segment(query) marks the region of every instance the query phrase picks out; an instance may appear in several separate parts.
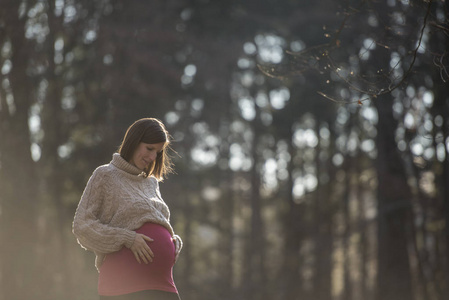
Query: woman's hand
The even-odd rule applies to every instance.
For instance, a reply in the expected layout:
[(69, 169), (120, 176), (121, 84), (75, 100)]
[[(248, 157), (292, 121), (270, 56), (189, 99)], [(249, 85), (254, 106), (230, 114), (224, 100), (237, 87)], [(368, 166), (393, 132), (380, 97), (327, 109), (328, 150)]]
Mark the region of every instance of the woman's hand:
[(154, 254), (153, 253), (150, 247), (148, 245), (146, 241), (151, 242), (154, 240), (149, 237), (142, 234), (137, 233), (133, 244), (130, 249), (133, 253), (135, 257), (140, 265), (142, 261), (146, 264), (153, 261)]
[(178, 235), (174, 235), (172, 239), (173, 242), (175, 246), (175, 262), (176, 262), (179, 256), (181, 250), (183, 246), (183, 243), (181, 239)]

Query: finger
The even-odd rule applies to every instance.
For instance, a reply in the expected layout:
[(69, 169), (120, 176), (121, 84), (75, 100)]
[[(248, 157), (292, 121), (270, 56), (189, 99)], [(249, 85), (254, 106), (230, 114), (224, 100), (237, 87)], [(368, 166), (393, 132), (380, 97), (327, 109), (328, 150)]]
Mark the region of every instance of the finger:
[(151, 238), (147, 236), (143, 235), (143, 238), (147, 241), (152, 242), (155, 241)]
[(141, 263), (138, 253), (135, 251), (133, 251), (133, 253), (135, 257), (139, 264), (141, 264)]
[(149, 245), (145, 243), (144, 247), (144, 251), (150, 256), (150, 258), (154, 257), (154, 253), (153, 252), (149, 246)]
[(151, 256), (147, 253), (146, 254), (146, 261), (149, 263), (151, 263), (153, 260)]
[(142, 260), (145, 264), (148, 264), (148, 262), (145, 252), (140, 252), (140, 256)]
[(148, 251), (146, 252), (148, 255), (150, 260), (152, 261), (154, 257), (154, 254), (150, 247), (149, 246), (146, 250)]
[(149, 264), (147, 263), (152, 262), (152, 258), (151, 257), (146, 251), (147, 250), (144, 250), (139, 253), (141, 254), (139, 254), (142, 260), (145, 264)]
[(151, 249), (145, 242), (140, 251), (142, 257), (145, 257), (146, 260), (150, 262), (152, 262), (154, 255)]

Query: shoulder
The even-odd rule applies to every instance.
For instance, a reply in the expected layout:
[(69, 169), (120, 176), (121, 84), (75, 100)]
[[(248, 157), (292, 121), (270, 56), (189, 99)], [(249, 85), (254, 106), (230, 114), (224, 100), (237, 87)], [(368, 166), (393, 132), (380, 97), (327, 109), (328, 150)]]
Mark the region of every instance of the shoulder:
[(148, 177), (148, 180), (153, 184), (154, 184), (158, 185), (159, 183), (159, 181), (155, 177), (151, 175), (151, 176)]
[(114, 173), (113, 167), (109, 164), (105, 164), (96, 168), (93, 172), (90, 178), (90, 181), (97, 181), (95, 182), (101, 181), (105, 178), (109, 178), (113, 177), (113, 173)]
[(153, 176), (150, 176), (146, 179), (148, 179), (149, 183), (153, 189), (155, 189), (158, 193), (159, 191), (159, 180)]
[(151, 184), (152, 185), (157, 189), (159, 190), (159, 186), (160, 180), (159, 181), (156, 177), (152, 176), (149, 176), (148, 178)]
[(106, 164), (98, 167), (94, 170), (92, 176), (105, 176), (111, 173), (112, 171), (112, 166), (111, 168), (110, 164)]

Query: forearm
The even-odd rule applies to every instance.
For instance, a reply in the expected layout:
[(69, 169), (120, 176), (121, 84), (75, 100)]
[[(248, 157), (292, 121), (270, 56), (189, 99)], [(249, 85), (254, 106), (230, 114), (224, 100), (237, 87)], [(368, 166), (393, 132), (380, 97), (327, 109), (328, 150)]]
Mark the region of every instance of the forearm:
[(134, 241), (136, 232), (127, 229), (111, 227), (97, 222), (91, 222), (79, 220), (75, 220), (73, 224), (73, 232), (77, 239), (79, 244), (84, 248), (91, 251), (99, 253), (109, 253), (118, 251), (124, 246), (130, 248)]

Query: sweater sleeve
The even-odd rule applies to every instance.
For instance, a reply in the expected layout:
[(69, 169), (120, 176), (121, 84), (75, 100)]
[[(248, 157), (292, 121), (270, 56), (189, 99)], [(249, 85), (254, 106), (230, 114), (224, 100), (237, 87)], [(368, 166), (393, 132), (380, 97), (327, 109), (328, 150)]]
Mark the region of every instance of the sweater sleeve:
[(173, 241), (175, 245), (175, 249), (176, 261), (178, 258), (180, 253), (183, 246), (183, 243), (181, 237), (175, 234), (173, 237)]
[[(180, 253), (183, 246), (183, 244), (182, 240), (180, 236), (173, 233), (172, 239), (173, 237), (173, 242), (175, 243), (175, 247), (176, 259), (178, 258), (179, 254)], [(155, 183), (155, 189), (157, 197), (163, 202), (165, 203), (162, 197), (159, 186), (159, 183), (157, 179), (153, 177), (154, 178), (152, 178)]]
[(130, 248), (134, 241), (136, 232), (122, 228), (112, 227), (102, 223), (99, 219), (100, 212), (101, 212), (104, 194), (103, 190), (102, 177), (97, 168), (89, 180), (84, 191), (75, 214), (72, 229), (73, 233), (82, 247), (93, 252), (106, 254), (120, 250), (124, 246)]

